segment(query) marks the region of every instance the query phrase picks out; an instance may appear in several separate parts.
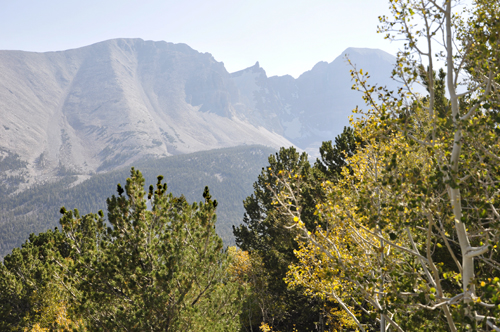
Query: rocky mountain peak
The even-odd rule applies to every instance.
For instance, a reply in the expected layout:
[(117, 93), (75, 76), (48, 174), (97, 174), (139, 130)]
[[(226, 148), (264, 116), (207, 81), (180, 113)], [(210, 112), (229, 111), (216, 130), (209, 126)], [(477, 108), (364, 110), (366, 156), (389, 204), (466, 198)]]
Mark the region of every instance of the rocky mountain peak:
[(267, 79), (267, 76), (265, 70), (261, 67), (260, 66), (259, 62), (257, 61), (254, 65), (249, 67), (242, 70), (231, 73), (231, 77), (236, 78), (242, 76), (246, 74), (253, 74), (264, 75)]
[(292, 145), (289, 141), (264, 127), (257, 127), (244, 117), (245, 110), (236, 86), (222, 63), (218, 62), (208, 53), (200, 53), (184, 44), (147, 41), (140, 39), (114, 39), (84, 47), (65, 51), (41, 53), (14, 51), (0, 51), (0, 149), (6, 153), (18, 154), (27, 164), (28, 178), (36, 182), (49, 180), (61, 172), (86, 175), (114, 168), (145, 157), (158, 157), (246, 144), (259, 144), (276, 147)]
[(3, 154), (17, 154), (26, 165), (29, 181), (44, 181), (67, 173), (85, 176), (117, 167), (147, 157), (160, 157), (238, 145), (258, 144), (274, 147), (295, 145), (309, 151), (316, 151), (321, 141), (334, 139), (348, 123), (348, 117), (355, 105), (362, 105), (361, 95), (349, 89), (352, 84), (344, 54), (348, 53), (357, 67), (370, 71), (373, 81), (392, 84), (389, 78), (394, 58), (381, 50), (350, 48), (330, 63), (322, 61), (296, 79), (288, 75), (269, 77), (258, 62), (248, 68), (229, 74), (221, 62), (216, 61), (211, 54), (198, 52), (187, 45), (134, 39), (113, 39), (80, 48), (64, 51), (40, 53), (16, 51), (0, 51), (0, 149)]

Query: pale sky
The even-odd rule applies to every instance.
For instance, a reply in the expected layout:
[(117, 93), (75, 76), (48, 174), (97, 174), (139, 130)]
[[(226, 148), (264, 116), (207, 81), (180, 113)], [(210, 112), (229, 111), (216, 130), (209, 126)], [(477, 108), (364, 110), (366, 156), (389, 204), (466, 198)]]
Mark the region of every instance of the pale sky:
[(113, 38), (137, 38), (187, 44), (197, 51), (211, 53), (217, 61), (223, 61), (229, 73), (251, 66), (258, 60), (269, 76), (290, 74), (295, 77), (310, 69), (319, 61), (331, 62), (348, 47), (378, 48), (395, 55), (400, 45), (384, 40), (382, 35), (376, 33), (379, 15), (388, 14), (388, 0), (176, 0), (87, 0), (83, 1), (69, 0), (0, 0), (0, 50), (20, 50), (41, 52), (63, 50), (80, 47)]

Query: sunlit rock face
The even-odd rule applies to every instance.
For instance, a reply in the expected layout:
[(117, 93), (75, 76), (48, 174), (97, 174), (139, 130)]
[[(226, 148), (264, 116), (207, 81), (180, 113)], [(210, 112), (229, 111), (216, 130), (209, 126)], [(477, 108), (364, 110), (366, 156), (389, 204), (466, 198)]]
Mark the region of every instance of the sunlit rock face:
[(145, 157), (159, 157), (232, 146), (254, 144), (276, 147), (292, 145), (287, 139), (265, 126), (252, 123), (246, 115), (252, 111), (240, 99), (240, 93), (223, 64), (207, 53), (200, 53), (183, 44), (146, 41), (139, 39), (115, 39), (76, 49), (58, 52), (37, 53), (16, 51), (0, 51), (0, 149), (2, 156), (17, 154), (27, 165), (25, 172), (30, 180), (44, 180), (61, 173), (87, 174), (112, 169)]
[(18, 169), (11, 167), (7, 173), (2, 170), (2, 176), (24, 173), (27, 185), (66, 174), (85, 176), (123, 166), (145, 157), (160, 157), (239, 145), (259, 144), (275, 148), (293, 145), (314, 154), (322, 141), (334, 139), (348, 123), (348, 118), (355, 105), (363, 106), (361, 94), (351, 89), (350, 67), (344, 58), (345, 53), (357, 67), (370, 72), (371, 81), (394, 86), (390, 78), (394, 57), (380, 50), (350, 48), (332, 62), (320, 62), (296, 79), (290, 76), (268, 77), (258, 62), (253, 66), (234, 73), (228, 73), (222, 62), (218, 62), (208, 53), (200, 53), (184, 44), (147, 41), (140, 39), (115, 39), (76, 49), (57, 52), (38, 53), (17, 51), (0, 51), (0, 158), (17, 155), (24, 165)]

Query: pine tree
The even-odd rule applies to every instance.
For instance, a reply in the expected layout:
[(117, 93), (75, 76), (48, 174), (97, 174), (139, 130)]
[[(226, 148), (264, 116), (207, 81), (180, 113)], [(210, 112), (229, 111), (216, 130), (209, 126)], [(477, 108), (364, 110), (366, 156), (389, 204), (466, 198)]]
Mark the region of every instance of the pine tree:
[[(269, 165), (263, 169), (254, 185), (254, 193), (244, 201), (245, 213), (243, 224), (233, 229), (237, 244), (243, 251), (249, 251), (252, 263), (259, 262), (254, 268), (252, 276), (258, 280), (249, 301), (254, 301), (254, 313), (245, 311), (241, 322), (251, 324), (254, 330), (263, 322), (269, 324), (273, 329), (290, 331), (295, 328), (301, 331), (322, 331), (328, 319), (336, 319), (330, 315), (330, 309), (337, 306), (324, 301), (317, 297), (306, 296), (302, 287), (289, 288), (284, 280), (290, 264), (297, 262), (294, 252), (298, 247), (295, 237), (299, 234), (295, 229), (285, 227), (288, 223), (288, 216), (282, 215), (273, 202), (275, 193), (280, 192), (283, 188), (276, 184), (277, 177), (285, 173), (289, 174), (290, 181), (301, 187), (300, 208), (307, 228), (313, 230), (320, 220), (314, 215), (316, 202), (324, 200), (325, 196), (320, 186), (321, 181), (327, 180), (336, 181), (340, 176), (340, 171), (345, 164), (345, 157), (351, 156), (361, 141), (354, 136), (352, 129), (346, 127), (343, 133), (335, 139), (335, 147), (331, 141), (323, 142), (320, 150), (320, 158), (312, 168), (306, 153), (299, 154), (294, 148), (282, 149), (275, 155), (269, 156)], [(248, 316), (253, 317), (253, 321), (249, 322)]]
[(52, 327), (57, 328), (57, 316), (63, 309), (66, 326), (70, 326), (71, 318), (66, 314), (64, 305), (69, 297), (62, 291), (57, 277), (61, 275), (63, 268), (54, 263), (54, 257), (58, 257), (59, 262), (66, 265), (69, 253), (69, 249), (62, 233), (55, 229), (37, 235), (31, 234), (28, 240), (19, 248), (15, 248), (0, 264), (0, 304), (0, 331), (21, 331), (25, 329), (29, 330), (37, 326), (44, 328)]
[(77, 210), (67, 212), (63, 207), (61, 223), (65, 237), (70, 247), (73, 264), (66, 270), (69, 282), (64, 284), (72, 295), (72, 306), (79, 315), (86, 318), (91, 330), (156, 331), (233, 331), (238, 329), (237, 315), (239, 311), (239, 285), (231, 280), (226, 271), (228, 260), (220, 238), (215, 234), (216, 204), (206, 187), (203, 194), (204, 202), (189, 204), (183, 196), (175, 197), (167, 192), (167, 186), (159, 175), (156, 187), (150, 186), (147, 198), (144, 189), (144, 180), (140, 172), (132, 167), (131, 174), (124, 189), (118, 184), (118, 195), (107, 200), (108, 214), (107, 222), (102, 211), (80, 217)]

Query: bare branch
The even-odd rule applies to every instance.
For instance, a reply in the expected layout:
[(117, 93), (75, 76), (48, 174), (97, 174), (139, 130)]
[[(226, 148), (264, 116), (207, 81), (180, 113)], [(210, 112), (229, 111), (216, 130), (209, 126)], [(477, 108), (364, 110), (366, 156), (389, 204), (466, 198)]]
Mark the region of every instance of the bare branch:
[(483, 253), (487, 252), (489, 248), (489, 244), (479, 247), (470, 247), (466, 250), (464, 254), (466, 258), (471, 258), (482, 255)]

